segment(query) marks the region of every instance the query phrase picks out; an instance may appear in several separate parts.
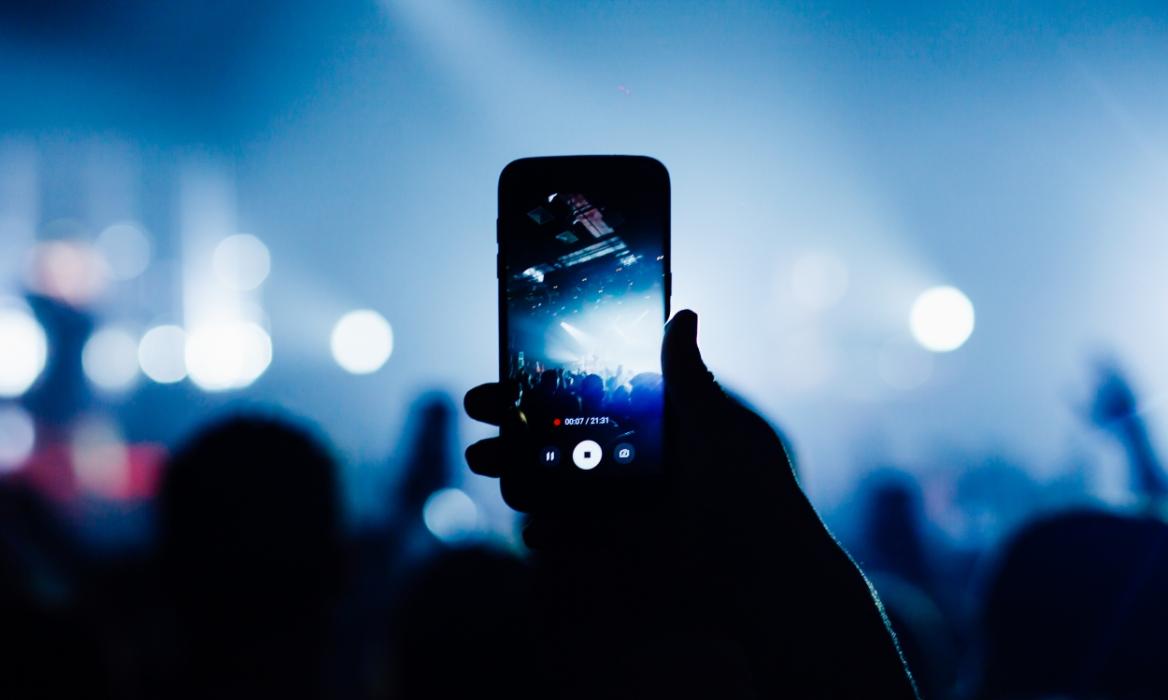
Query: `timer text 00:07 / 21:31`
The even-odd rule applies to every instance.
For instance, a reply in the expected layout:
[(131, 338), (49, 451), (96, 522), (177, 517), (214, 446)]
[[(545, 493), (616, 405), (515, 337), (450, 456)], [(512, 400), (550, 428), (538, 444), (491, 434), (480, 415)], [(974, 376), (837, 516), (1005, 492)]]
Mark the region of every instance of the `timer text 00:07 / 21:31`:
[(565, 426), (594, 425), (604, 425), (610, 422), (609, 416), (593, 416), (591, 417), (572, 417), (564, 418), (562, 421)]

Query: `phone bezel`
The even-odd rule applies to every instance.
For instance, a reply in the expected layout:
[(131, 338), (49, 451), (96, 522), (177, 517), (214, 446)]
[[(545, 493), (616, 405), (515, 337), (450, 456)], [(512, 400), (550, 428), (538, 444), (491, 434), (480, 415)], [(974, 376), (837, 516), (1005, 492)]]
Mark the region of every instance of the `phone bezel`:
[(508, 382), (508, 314), (506, 296), (506, 278), (503, 267), (508, 252), (501, 228), (502, 213), (509, 210), (508, 197), (533, 188), (536, 182), (545, 181), (555, 183), (550, 186), (562, 190), (576, 188), (587, 190), (587, 184), (599, 181), (610, 183), (617, 178), (627, 181), (636, 181), (639, 187), (649, 189), (662, 199), (663, 229), (663, 280), (664, 298), (662, 324), (669, 318), (672, 291), (671, 256), (671, 188), (668, 170), (658, 159), (647, 156), (609, 155), (577, 155), (521, 158), (510, 162), (502, 171), (499, 178), (496, 229), (497, 253), (496, 258), (497, 302), (499, 313), (498, 340), (498, 368), (500, 382)]

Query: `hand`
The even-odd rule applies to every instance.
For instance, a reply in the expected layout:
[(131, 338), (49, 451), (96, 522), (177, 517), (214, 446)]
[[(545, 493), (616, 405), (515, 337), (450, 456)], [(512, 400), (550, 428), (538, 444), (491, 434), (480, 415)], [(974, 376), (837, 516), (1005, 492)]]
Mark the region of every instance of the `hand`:
[(1152, 442), (1147, 423), (1141, 414), (1139, 401), (1129, 379), (1115, 362), (1101, 362), (1096, 365), (1097, 384), (1092, 402), (1086, 413), (1091, 421), (1118, 440), (1127, 453), (1133, 488), (1141, 495), (1162, 501), (1168, 493), (1168, 480), (1165, 476), (1163, 464)]
[[(568, 506), (572, 495), (555, 492), (560, 485), (515, 456), (526, 428), (525, 418), (517, 408), (515, 387), (505, 383), (484, 384), (469, 391), (464, 401), (471, 418), (507, 428), (508, 434), (519, 436), (511, 445), (502, 438), (485, 439), (470, 446), (465, 455), (473, 472), (499, 479), (504, 500), (518, 511), (534, 514), (524, 532), (526, 542), (535, 547), (564, 543), (564, 538), (580, 544), (572, 535), (584, 532), (589, 540), (615, 535), (618, 543), (647, 534), (639, 528), (653, 529), (655, 537), (666, 526), (679, 535), (694, 527), (693, 535), (721, 542), (731, 535), (735, 541), (754, 541), (781, 519), (793, 514), (815, 517), (799, 489), (780, 439), (765, 421), (721, 390), (706, 367), (697, 348), (697, 315), (690, 311), (680, 311), (666, 327), (662, 353), (668, 421), (667, 479), (660, 494), (637, 493), (634, 502)], [(620, 500), (624, 494), (616, 492), (603, 495), (612, 500)]]
[(1087, 413), (1091, 421), (1105, 430), (1114, 430), (1130, 420), (1137, 419), (1137, 399), (1130, 382), (1118, 365), (1112, 362), (1099, 362), (1096, 366), (1096, 385), (1095, 392)]
[[(610, 651), (615, 640), (672, 639), (679, 645), (710, 644), (733, 651), (723, 669), (735, 668), (740, 653), (756, 691), (766, 696), (791, 691), (913, 698), (913, 688), (866, 582), (828, 533), (800, 489), (780, 439), (766, 421), (723, 392), (705, 366), (697, 346), (697, 315), (681, 310), (666, 326), (662, 354), (667, 419), (666, 482), (657, 496), (565, 513), (547, 506), (563, 496), (524, 463), (510, 457), (514, 448), (499, 437), (481, 441), (467, 448), (468, 465), (477, 473), (500, 478), (502, 494), (511, 507), (534, 514), (523, 536), (538, 550), (559, 587), (553, 598), (571, 600), (566, 632)], [(515, 393), (502, 384), (486, 384), (469, 391), (464, 402), (470, 417), (509, 428), (509, 435), (524, 431), (524, 418), (515, 405)]]

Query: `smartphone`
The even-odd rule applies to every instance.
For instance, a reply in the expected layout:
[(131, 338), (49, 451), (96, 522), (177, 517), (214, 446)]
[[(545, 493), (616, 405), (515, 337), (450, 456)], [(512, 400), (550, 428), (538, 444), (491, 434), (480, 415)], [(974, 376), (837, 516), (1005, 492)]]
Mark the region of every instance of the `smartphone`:
[(518, 159), (505, 167), (499, 180), (498, 261), (501, 378), (514, 387), (524, 425), (513, 457), (528, 467), (569, 481), (598, 483), (624, 479), (651, 479), (663, 475), (665, 408), (660, 362), (661, 343), (670, 300), (670, 185), (667, 169), (656, 159), (640, 156), (568, 156)]

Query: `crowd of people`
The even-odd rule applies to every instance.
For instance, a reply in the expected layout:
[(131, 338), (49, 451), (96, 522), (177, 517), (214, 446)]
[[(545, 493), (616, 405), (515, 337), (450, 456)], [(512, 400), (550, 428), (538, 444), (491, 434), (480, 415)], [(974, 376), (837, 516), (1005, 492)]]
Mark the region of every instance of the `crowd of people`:
[[(562, 513), (536, 495), (514, 504), (526, 514), (523, 551), (480, 543), (450, 546), (433, 539), (422, 523), (423, 503), (462, 468), (443, 456), (454, 434), (454, 410), (441, 396), (423, 400), (387, 521), (356, 533), (346, 527), (335, 455), (313, 430), (280, 415), (242, 415), (207, 426), (171, 451), (155, 503), (155, 535), (149, 548), (112, 553), (89, 550), (49, 503), (15, 477), (0, 483), (0, 697), (174, 698), (659, 697), (856, 697), (994, 700), (1055, 698), (1148, 698), (1168, 696), (1168, 683), (1160, 669), (1158, 634), (1168, 622), (1168, 527), (1161, 515), (1165, 478), (1131, 386), (1116, 370), (1103, 373), (1090, 418), (1125, 447), (1140, 505), (1122, 512), (1090, 504), (1033, 514), (989, 549), (960, 548), (945, 540), (928, 521), (919, 483), (900, 472), (863, 482), (862, 524), (843, 550), (804, 497), (783, 443), (766, 422), (718, 388), (696, 349), (696, 316), (682, 311), (668, 328), (663, 356), (665, 396), (674, 412), (672, 478), (657, 498), (630, 504), (616, 500), (590, 513)], [(661, 378), (606, 383), (600, 376), (548, 370), (521, 378), (521, 389), (491, 383), (468, 392), (465, 407), (473, 418), (499, 424), (513, 411), (539, 410), (538, 402), (618, 414), (643, 391), (662, 391)], [(504, 496), (521, 492), (522, 472), (503, 462), (497, 438), (468, 448), (470, 470), (500, 479)]]
[(636, 417), (645, 417), (661, 411), (662, 383), (660, 373), (643, 372), (630, 376), (621, 368), (601, 374), (568, 369), (547, 367), (538, 364), (531, 369), (523, 369), (513, 372), (512, 376), (520, 396), (519, 407), (528, 415), (551, 416), (609, 416), (622, 423)]

